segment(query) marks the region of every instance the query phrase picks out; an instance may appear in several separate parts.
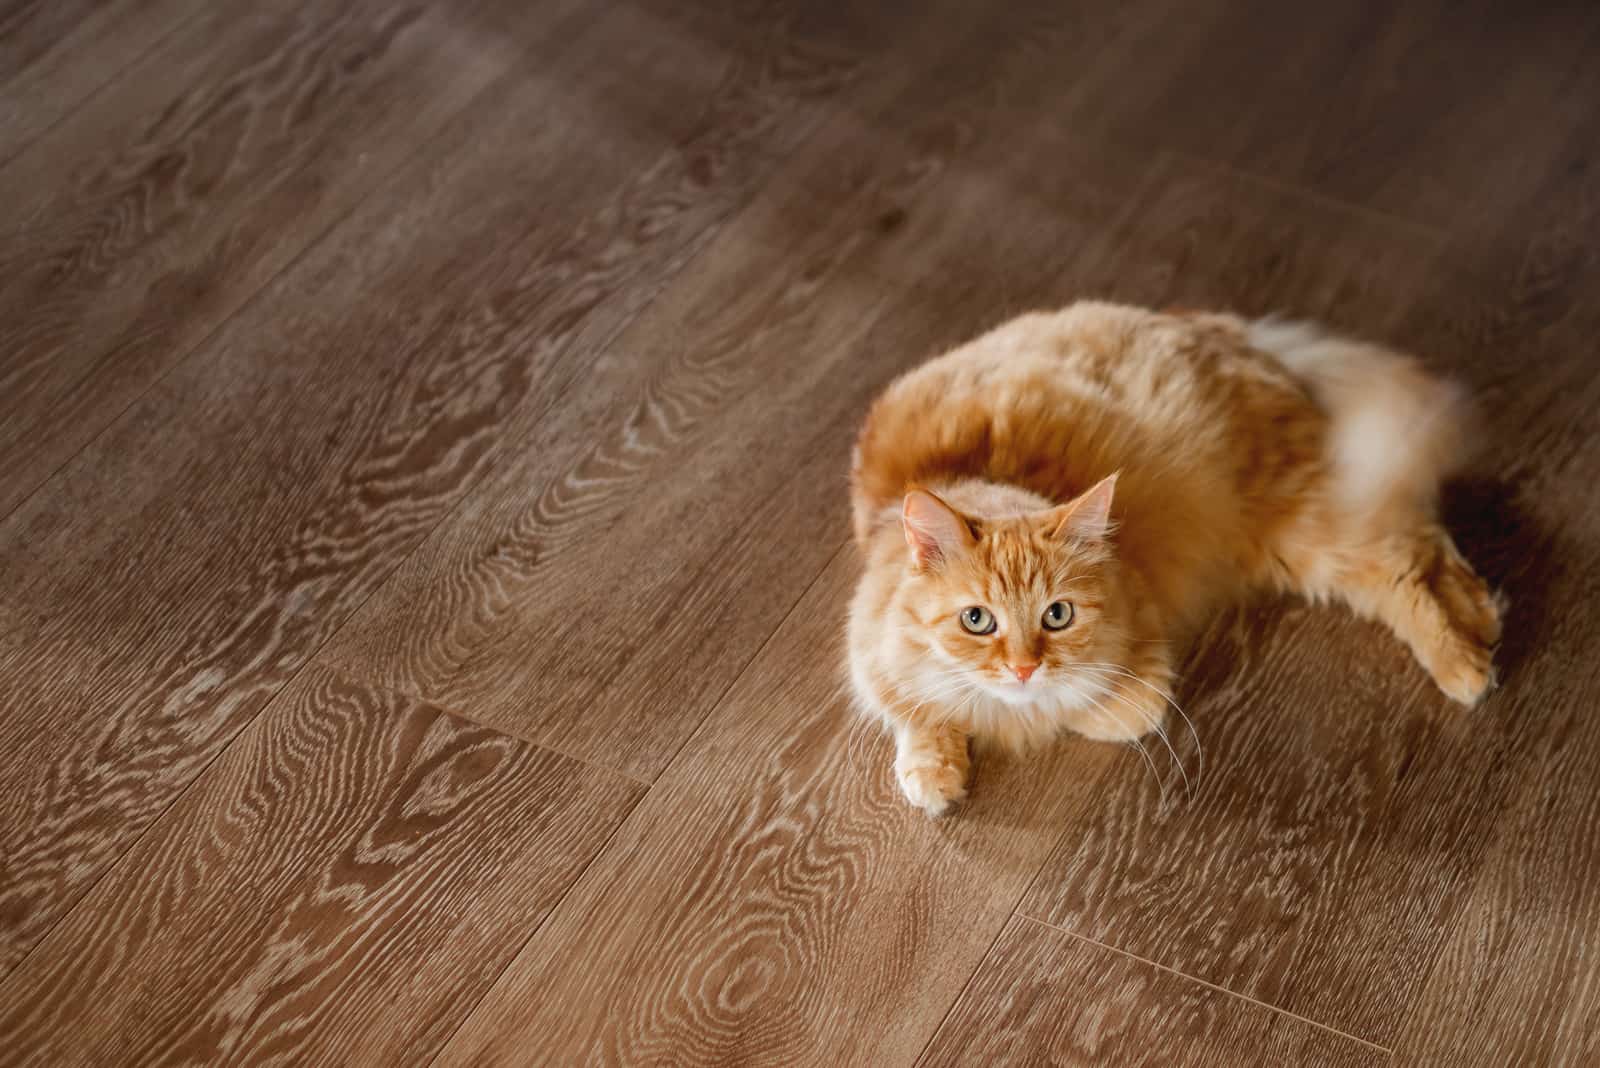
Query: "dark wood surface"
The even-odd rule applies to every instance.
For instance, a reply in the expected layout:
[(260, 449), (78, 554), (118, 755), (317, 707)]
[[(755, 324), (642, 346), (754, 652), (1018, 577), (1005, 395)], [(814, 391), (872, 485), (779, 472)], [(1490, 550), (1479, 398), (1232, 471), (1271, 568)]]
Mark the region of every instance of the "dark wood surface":
[[(0, 641), (0, 1063), (497, 1063), (1586, 1064), (1600, 1057), (1600, 662), (1591, 607), (1600, 591), (1600, 10), (1591, 6), (1178, 4), (818, 5), (797, 0), (149, 3), (0, 3)], [(886, 740), (847, 709), (838, 642), (856, 562), (847, 542), (843, 475), (853, 428), (872, 392), (899, 370), (1017, 311), (1087, 296), (1312, 316), (1413, 349), (1469, 384), (1483, 405), (1482, 456), (1445, 504), (1464, 549), (1511, 599), (1501, 690), (1472, 712), (1449, 706), (1383, 631), (1324, 608), (1262, 602), (1218, 620), (1187, 660), (1180, 696), (1198, 728), (1148, 767), (1133, 751), (1069, 738), (1039, 759), (983, 764), (968, 806), (932, 823), (898, 799)]]

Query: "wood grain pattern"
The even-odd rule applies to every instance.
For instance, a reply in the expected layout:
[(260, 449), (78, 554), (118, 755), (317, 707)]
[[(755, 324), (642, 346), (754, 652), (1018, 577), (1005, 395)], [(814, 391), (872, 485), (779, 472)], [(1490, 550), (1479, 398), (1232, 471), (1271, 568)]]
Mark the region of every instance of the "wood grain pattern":
[(15, 0), (0, 7), (0, 163), (10, 159), (81, 103), (209, 5), (196, 0)]
[[(239, 11), (220, 4), (151, 54), (0, 173), (0, 201), (9, 205), (0, 244), (0, 516), (4, 515), (156, 380), (429, 140), (473, 95), (515, 62), (523, 40), (501, 31), (493, 4), (308, 3), (285, 0)], [(573, 3), (561, 0), (528, 11), (522, 38), (562, 41), (570, 34), (561, 16)]]
[(623, 780), (442, 713), (311, 668), (301, 675), (206, 776), (0, 988), (0, 1063), (23, 1065), (170, 1063), (424, 1064), (629, 810), (640, 791)]
[[(644, 779), (657, 775), (825, 562), (845, 513), (840, 484), (856, 420), (874, 390), (911, 362), (989, 325), (1008, 308), (1066, 300), (1093, 257), (1105, 219), (1126, 210), (1142, 163), (1105, 146), (1076, 143), (1069, 127), (1036, 123), (1018, 105), (1044, 92), (1068, 93), (1077, 69), (1116, 62), (1116, 44), (1158, 9), (1146, 8), (1087, 33), (1082, 12), (1049, 5), (1029, 23), (1031, 49), (1017, 53), (990, 44), (1016, 34), (1015, 10), (906, 47), (880, 90), (840, 117), (627, 333), (505, 469), (490, 478), (343, 631), (325, 655), (354, 675), (472, 713), (485, 722)], [(1004, 151), (1020, 124), (1029, 127), (1026, 145)]]
[(207, 345), (211, 353), (166, 378), (0, 529), (0, 688), (17, 711), (0, 722), (0, 766), (13, 814), (0, 827), (0, 970), (6, 970), (208, 762), (544, 410), (566, 382), (742, 200), (806, 129), (775, 120), (839, 89), (859, 60), (835, 47), (818, 56), (784, 30), (780, 7), (747, 13), (757, 28), (730, 46), (698, 28), (621, 5), (608, 7), (589, 32), (564, 38), (552, 63), (513, 75), (392, 194), (370, 203)]
[(1110, 769), (1139, 774), (1143, 767), (1132, 751), (1073, 741), (1035, 764), (985, 765), (968, 808), (945, 821), (933, 822), (903, 803), (892, 779), (888, 738), (849, 712), (836, 671), (838, 606), (847, 595), (858, 563), (846, 549), (821, 577), (745, 675), (443, 1052), (440, 1065), (616, 1063), (687, 1064), (904, 1064), (914, 1060), (991, 944), (1073, 807), (1089, 801), (1094, 781)]
[(1010, 923), (918, 1064), (927, 1066), (980, 1064), (1177, 1068), (1181, 1066), (1232, 1068), (1314, 1065), (1329, 1068), (1377, 1068), (1390, 1062), (1386, 1052), (1082, 941), (1024, 918)]

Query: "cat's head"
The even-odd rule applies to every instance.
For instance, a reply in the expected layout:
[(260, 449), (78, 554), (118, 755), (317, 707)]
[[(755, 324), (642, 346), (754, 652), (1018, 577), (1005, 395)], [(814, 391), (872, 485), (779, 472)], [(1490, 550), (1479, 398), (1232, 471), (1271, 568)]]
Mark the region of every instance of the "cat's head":
[(905, 495), (901, 524), (910, 555), (910, 572), (900, 586), (898, 626), (920, 662), (903, 666), (919, 679), (918, 689), (956, 708), (978, 693), (1015, 707), (1073, 704), (1107, 663), (1121, 660), (1122, 629), (1107, 611), (1116, 595), (1117, 571), (1110, 516), (1115, 479), (1112, 475), (1067, 505), (1004, 518), (980, 518), (962, 513), (932, 492), (918, 489)]

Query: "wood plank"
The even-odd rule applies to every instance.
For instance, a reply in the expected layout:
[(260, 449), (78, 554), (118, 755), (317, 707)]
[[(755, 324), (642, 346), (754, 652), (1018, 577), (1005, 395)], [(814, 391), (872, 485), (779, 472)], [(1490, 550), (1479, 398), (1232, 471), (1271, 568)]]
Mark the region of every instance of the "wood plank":
[[(498, 3), (397, 5), (380, 0), (349, 4), (272, 0), (243, 13), (219, 4), (131, 69), (0, 173), (0, 202), (9, 205), (0, 242), (0, 517), (8, 512), (165, 372), (431, 139), (480, 90), (515, 64), (524, 43), (543, 41), (547, 50), (572, 32), (564, 23), (577, 0), (557, 0), (541, 7)], [(528, 9), (514, 24), (500, 8)]]
[(440, 1055), (439, 1065), (620, 1063), (907, 1064), (915, 1059), (1002, 927), (1072, 805), (1106, 769), (1142, 770), (1137, 756), (1126, 750), (1071, 741), (1038, 763), (984, 765), (970, 803), (959, 815), (933, 822), (903, 803), (892, 778), (888, 740), (849, 710), (837, 679), (838, 607), (847, 597), (858, 564), (848, 550), (826, 571), (678, 761), (662, 777), (599, 858)]
[(208, 5), (199, 0), (18, 0), (0, 8), (0, 162), (8, 160)]
[(564, 37), (545, 61), (509, 75), (403, 181), (361, 211), (208, 343), (208, 354), (168, 376), (0, 528), (0, 687), (9, 709), (0, 722), (0, 775), (9, 796), (0, 830), (0, 970), (7, 970), (256, 713), (498, 459), (546, 413), (563, 388), (809, 131), (815, 106), (847, 85), (867, 54), (787, 16), (783, 4), (737, 6), (737, 33), (716, 29), (716, 11), (699, 9), (691, 20), (617, 3), (585, 31)]
[(274, 704), (0, 988), (0, 1062), (7, 1064), (262, 1063), (425, 1064), (632, 807), (642, 789), (621, 779), (429, 708), (309, 667)]
[[(1047, 4), (1044, 12), (964, 13), (971, 26), (957, 34), (942, 23), (920, 45), (914, 37), (875, 99), (857, 101), (636, 324), (506, 468), (487, 481), (340, 634), (324, 655), (355, 676), (472, 713), (497, 727), (647, 780), (658, 774), (820, 569), (846, 527), (842, 480), (854, 426), (872, 393), (906, 365), (992, 324), (1009, 309), (1072, 299), (1108, 219), (1126, 209), (1147, 161), (1076, 138), (1070, 125), (1041, 119), (1037, 101), (1070, 96), (1079, 72), (1118, 62), (1123, 44), (1164, 9), (1154, 4), (1102, 22), (1075, 8)], [(1026, 25), (1027, 51), (1008, 47)]]
[[(1581, 612), (1594, 557), (1557, 534), (1573, 524), (1543, 500), (1585, 499), (1584, 480), (1566, 471), (1593, 447), (1599, 394), (1585, 331), (1544, 320), (1552, 297), (1583, 278), (1576, 259), (1557, 278), (1530, 276), (1520, 286), (1493, 288), (1455, 270), (1447, 256), (1407, 278), (1394, 329), (1377, 331), (1426, 354), (1473, 385), (1486, 410), (1485, 439), (1492, 442), (1476, 480), (1450, 509), (1464, 548), (1511, 597), (1513, 612), (1501, 658), (1505, 686), (1480, 711), (1449, 709), (1384, 631), (1323, 611), (1283, 605), (1236, 618), (1219, 627), (1190, 662), (1183, 695), (1206, 746), (1206, 782), (1194, 800), (1159, 809), (1125, 792), (1108, 793), (1103, 808), (1072, 825), (1022, 908), (1022, 913), (1383, 1045), (1391, 1045), (1469, 891), (1500, 811), (1518, 795), (1544, 733), (1583, 705), (1570, 686), (1578, 644), (1553, 645), (1546, 620)], [(1540, 367), (1535, 377), (1506, 354), (1521, 349)], [(1314, 220), (1316, 204), (1306, 203), (1298, 214)]]
[(1068, 1066), (1132, 1066), (1241, 1068), (1247, 1066), (1315, 1065), (1330, 1068), (1379, 1068), (1390, 1061), (1387, 1052), (1058, 932), (1028, 919), (1012, 920), (919, 1063), (928, 1066), (986, 1063)]

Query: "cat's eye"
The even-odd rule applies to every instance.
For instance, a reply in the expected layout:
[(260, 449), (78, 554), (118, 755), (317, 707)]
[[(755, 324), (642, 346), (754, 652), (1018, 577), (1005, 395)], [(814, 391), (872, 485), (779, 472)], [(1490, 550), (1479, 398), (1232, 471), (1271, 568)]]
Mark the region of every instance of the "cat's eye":
[(1043, 626), (1048, 630), (1056, 631), (1064, 629), (1072, 623), (1074, 616), (1073, 605), (1069, 602), (1056, 601), (1050, 604), (1043, 614), (1042, 619)]
[(963, 610), (960, 615), (960, 622), (964, 629), (971, 634), (982, 635), (993, 633), (996, 629), (996, 621), (992, 613), (987, 608), (980, 606), (972, 606)]

